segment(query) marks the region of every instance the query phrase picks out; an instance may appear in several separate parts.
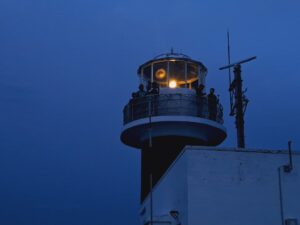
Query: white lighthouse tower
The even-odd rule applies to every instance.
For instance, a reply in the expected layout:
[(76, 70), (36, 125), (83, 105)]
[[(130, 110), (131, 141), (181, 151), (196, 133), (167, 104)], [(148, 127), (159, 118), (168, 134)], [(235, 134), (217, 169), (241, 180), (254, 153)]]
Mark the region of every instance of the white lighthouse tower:
[(209, 95), (205, 93), (205, 81), (207, 73), (207, 69), (202, 63), (182, 54), (178, 54), (172, 53), (162, 54), (138, 67), (138, 74), (140, 81), (139, 91), (134, 93), (123, 111), (123, 129), (121, 135), (121, 139), (124, 144), (141, 150), (141, 208), (140, 212), (141, 224), (146, 225), (158, 224), (195, 225), (201, 224), (210, 225), (220, 224), (225, 225), (263, 225), (270, 224), (293, 225), (297, 224), (300, 217), (300, 182), (299, 175), (300, 155), (282, 150), (274, 151), (251, 149), (224, 149), (216, 147), (226, 138), (226, 130), (223, 124), (223, 110), (222, 106), (212, 91)]
[(142, 172), (141, 201), (148, 195), (150, 187), (150, 174), (153, 178), (153, 187), (182, 150), (187, 145), (199, 145), (214, 146), (220, 144), (226, 137), (226, 130), (223, 125), (223, 119), (222, 108), (220, 104), (216, 104), (216, 112), (212, 120), (210, 117), (207, 98), (203, 95), (195, 93), (200, 84), (205, 85), (205, 80), (207, 72), (206, 68), (201, 62), (193, 60), (185, 55), (172, 52), (168, 54), (162, 54), (140, 66), (138, 70), (141, 85), (147, 87), (148, 91), (139, 95), (138, 93), (131, 99), (124, 109), (124, 127), (121, 135), (121, 139), (125, 144), (142, 150)]

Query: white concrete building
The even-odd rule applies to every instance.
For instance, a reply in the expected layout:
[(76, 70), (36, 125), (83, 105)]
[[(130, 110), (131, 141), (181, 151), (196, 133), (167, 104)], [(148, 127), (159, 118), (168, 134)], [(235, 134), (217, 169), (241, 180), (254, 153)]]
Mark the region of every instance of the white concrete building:
[[(152, 191), (142, 203), (140, 212), (141, 224), (151, 224), (151, 213), (152, 215), (152, 224), (211, 225), (221, 224), (226, 225), (292, 225), (299, 224), (300, 218), (300, 153), (293, 153), (293, 169), (289, 172), (285, 172), (284, 166), (289, 165), (289, 156), (287, 151), (280, 150), (226, 149), (211, 147), (193, 147), (185, 147), (185, 148), (154, 187)], [(152, 214), (151, 211), (151, 201), (152, 203)]]

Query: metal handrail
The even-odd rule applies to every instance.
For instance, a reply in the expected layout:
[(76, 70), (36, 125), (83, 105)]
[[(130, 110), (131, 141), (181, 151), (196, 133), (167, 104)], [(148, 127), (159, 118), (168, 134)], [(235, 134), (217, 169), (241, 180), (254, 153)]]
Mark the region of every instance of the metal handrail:
[[(188, 94), (164, 94), (148, 95), (141, 97), (137, 97), (130, 100), (128, 104), (124, 107), (123, 114), (123, 123), (126, 124), (132, 121), (143, 118), (149, 118), (149, 110), (151, 110), (151, 117), (159, 116), (174, 115), (178, 115), (193, 116), (202, 118), (209, 119), (209, 113), (207, 97), (206, 96), (202, 97), (196, 95)], [(217, 112), (216, 116), (215, 121), (223, 125), (223, 109), (222, 105), (218, 103), (217, 108)]]

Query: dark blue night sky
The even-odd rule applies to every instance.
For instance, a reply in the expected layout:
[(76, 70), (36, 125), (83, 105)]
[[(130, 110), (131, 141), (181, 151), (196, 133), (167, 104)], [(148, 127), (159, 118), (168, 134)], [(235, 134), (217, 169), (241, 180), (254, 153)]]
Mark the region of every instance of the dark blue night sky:
[(300, 47), (300, 4), (298, 0), (213, 1), (188, 0), (184, 1), (98, 0), (0, 0), (0, 225), (97, 225), (138, 224), (139, 198), (139, 152), (123, 145), (119, 139), (122, 122), (122, 108), (138, 85), (136, 70), (139, 65), (160, 53), (169, 51), (171, 47), (203, 62), (209, 69), (207, 87), (216, 87), (225, 108), (225, 123), (229, 136), (221, 146), (235, 146), (234, 119), (228, 116), (228, 73), (217, 69), (227, 63), (226, 46), (226, 29), (231, 29), (232, 62), (257, 54), (257, 60), (243, 66), (244, 85), (248, 88), (249, 107), (246, 117), (246, 143), (248, 147), (277, 149), (287, 147), (287, 141), (292, 138), (294, 148), (300, 149), (300, 57), (299, 53)]

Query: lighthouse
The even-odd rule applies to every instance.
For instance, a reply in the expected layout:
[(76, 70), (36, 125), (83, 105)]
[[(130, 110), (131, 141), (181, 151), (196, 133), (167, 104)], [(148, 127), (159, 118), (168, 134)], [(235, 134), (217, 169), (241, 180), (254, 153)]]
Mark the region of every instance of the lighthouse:
[[(187, 55), (175, 53), (172, 50), (170, 53), (162, 54), (149, 61), (146, 62), (139, 67), (137, 72), (140, 83), (140, 87), (144, 87), (144, 92), (141, 91), (133, 94), (133, 96), (124, 108), (123, 117), (124, 126), (121, 135), (122, 142), (130, 146), (141, 150), (141, 201), (145, 198), (149, 192), (151, 179), (153, 187), (157, 182), (186, 145), (215, 146), (221, 143), (226, 137), (226, 130), (223, 124), (223, 117), (222, 106), (220, 102), (215, 102), (212, 110), (209, 106), (208, 96), (204, 94), (205, 88), (205, 82), (207, 74), (207, 68), (199, 61), (192, 59)], [(202, 93), (196, 92), (200, 85)]]
[[(224, 141), (227, 135), (223, 122), (223, 108), (213, 89), (207, 90), (206, 83), (207, 69), (204, 64), (185, 55), (172, 52), (161, 54), (138, 67), (139, 88), (133, 92), (123, 111), (123, 126), (120, 138), (123, 143), (141, 151), (141, 192), (139, 217), (142, 225), (197, 225), (201, 224), (212, 225), (218, 224), (227, 225), (277, 225), (300, 225), (300, 153), (292, 151), (290, 141), (288, 150), (250, 149), (240, 145), (238, 147), (224, 148), (218, 146)], [(240, 67), (239, 63), (233, 66)]]

